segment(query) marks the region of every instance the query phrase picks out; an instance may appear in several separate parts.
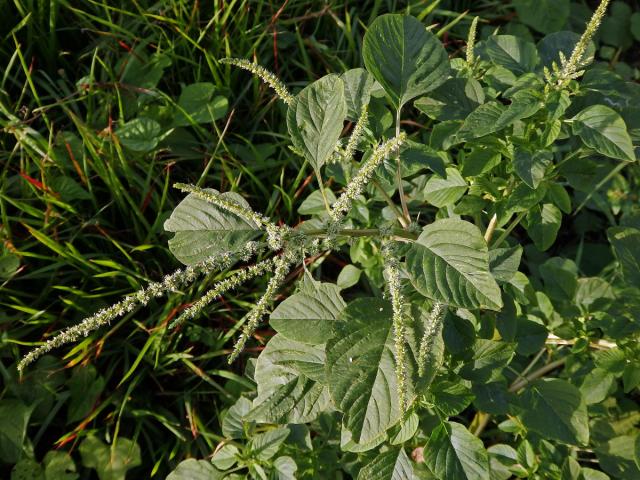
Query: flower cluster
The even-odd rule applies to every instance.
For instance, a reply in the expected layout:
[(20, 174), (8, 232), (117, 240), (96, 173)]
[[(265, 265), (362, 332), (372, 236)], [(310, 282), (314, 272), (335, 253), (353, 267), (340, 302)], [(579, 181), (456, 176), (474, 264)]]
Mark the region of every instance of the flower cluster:
[(230, 64), (248, 71), (257, 76), (274, 90), (280, 99), (288, 105), (293, 101), (293, 97), (284, 84), (275, 74), (256, 63), (250, 62), (244, 59), (230, 58), (226, 58), (219, 61), (222, 63)]
[(446, 305), (439, 303), (435, 303), (429, 316), (425, 330), (420, 344), (418, 358), (418, 375), (423, 376), (425, 372), (424, 371), (427, 361), (427, 356), (434, 339), (436, 335), (440, 330), (446, 311)]

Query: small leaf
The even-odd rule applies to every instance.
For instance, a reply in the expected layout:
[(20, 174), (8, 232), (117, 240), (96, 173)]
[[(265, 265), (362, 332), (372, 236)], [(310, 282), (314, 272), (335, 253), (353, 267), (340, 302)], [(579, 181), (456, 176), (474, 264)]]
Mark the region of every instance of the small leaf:
[(295, 462), (292, 457), (286, 456), (281, 456), (276, 459), (273, 464), (277, 476), (276, 479), (279, 480), (295, 480), (296, 478), (295, 474), (298, 468)]
[[(551, 68), (554, 61), (557, 66), (561, 66), (560, 53), (564, 55), (565, 59), (569, 59), (574, 49), (580, 38), (580, 34), (569, 31), (554, 31), (547, 35), (539, 42), (537, 46), (540, 56), (542, 65)], [(581, 69), (587, 66), (593, 61), (596, 49), (594, 44), (591, 40), (587, 46), (586, 50), (578, 64), (578, 68)], [(552, 17), (548, 14), (547, 17)]]
[(518, 148), (515, 152), (513, 163), (516, 174), (531, 188), (537, 189), (540, 183), (544, 178), (547, 168), (551, 163), (553, 158), (552, 153), (548, 151), (540, 150), (533, 152)]
[(570, 11), (570, 0), (516, 0), (513, 2), (520, 21), (525, 24), (542, 33), (549, 33), (558, 31), (565, 25), (569, 17)]
[(501, 158), (501, 154), (499, 151), (492, 148), (481, 148), (474, 148), (469, 154), (465, 156), (461, 172), (464, 177), (477, 176), (490, 171), (495, 167), (500, 164)]
[(499, 282), (509, 282), (518, 270), (522, 255), (522, 246), (517, 246), (515, 247), (510, 247), (493, 249), (489, 251), (489, 258), (490, 270), (495, 279)]
[(201, 460), (197, 460), (192, 458), (181, 462), (174, 471), (173, 471), (168, 475), (166, 480), (221, 480), (226, 477), (226, 474), (217, 470), (209, 461)]
[(492, 35), (486, 41), (485, 46), (487, 54), (494, 63), (504, 67), (516, 74), (519, 75), (529, 72), (533, 72), (539, 60), (536, 48), (534, 44), (521, 38), (510, 35)]
[(45, 472), (45, 480), (75, 480), (79, 478), (79, 476), (76, 472), (76, 466), (70, 455), (63, 451), (52, 450), (52, 451), (47, 452), (43, 460), (43, 464)]
[(245, 422), (244, 417), (248, 414), (251, 409), (251, 401), (244, 397), (239, 397), (234, 404), (229, 409), (223, 419), (222, 424), (222, 432), (226, 439), (239, 439), (245, 436)]
[(572, 119), (572, 129), (574, 134), (579, 136), (587, 146), (608, 157), (629, 161), (635, 161), (635, 154), (631, 139), (628, 134), (626, 125), (623, 119), (612, 108), (602, 105), (593, 105), (583, 110)]
[(223, 96), (218, 95), (214, 96), (216, 88), (212, 83), (206, 82), (196, 83), (183, 87), (177, 104), (179, 108), (176, 111), (172, 126), (176, 127), (183, 126), (188, 126), (194, 123), (198, 124), (215, 122), (217, 120), (224, 117), (228, 108), (228, 100)]
[(433, 402), (438, 410), (447, 416), (452, 416), (457, 415), (463, 411), (474, 400), (474, 396), (465, 384), (467, 383), (458, 378), (457, 381), (440, 381), (432, 385), (430, 391), (433, 398)]
[(369, 27), (364, 37), (362, 51), (364, 62), (367, 69), (383, 87), (395, 108), (399, 110), (405, 103), (436, 88), (449, 77), (450, 66), (447, 52), (435, 35), (428, 31), (420, 21), (411, 16), (396, 14), (386, 14), (377, 17)]
[(498, 121), (506, 109), (502, 104), (493, 101), (481, 105), (470, 114), (465, 120), (463, 124), (456, 134), (457, 141), (461, 142), (485, 136), (495, 132), (499, 129)]
[(485, 95), (479, 82), (473, 78), (450, 78), (439, 87), (431, 92), (428, 96), (417, 99), (414, 103), (417, 109), (424, 113), (430, 118), (443, 121), (448, 120), (463, 120), (475, 109), (481, 104), (484, 103)]
[(20, 458), (22, 453), (24, 440), (26, 435), (26, 431), (33, 408), (26, 406), (18, 400), (10, 399), (0, 400), (0, 460), (6, 463), (13, 464), (17, 462)]
[(294, 294), (282, 302), (270, 315), (270, 325), (278, 332), (290, 340), (318, 345), (324, 343), (333, 336), (333, 325), (346, 305), (340, 295), (340, 288), (335, 284), (317, 282), (311, 279), (306, 282), (299, 292)]
[(131, 150), (139, 152), (148, 152), (154, 149), (158, 144), (160, 140), (161, 128), (160, 124), (156, 121), (146, 117), (138, 117), (126, 123), (116, 131), (118, 138), (123, 145)]
[(319, 170), (326, 162), (334, 151), (342, 131), (344, 121), (347, 115), (347, 104), (345, 99), (344, 82), (338, 75), (327, 75), (305, 87), (293, 100), (288, 109), (287, 118), (287, 125), (294, 147), (303, 154), (305, 158), (315, 170)]
[(104, 389), (105, 381), (103, 377), (97, 375), (96, 368), (91, 365), (85, 367), (78, 367), (74, 369), (71, 377), (68, 382), (68, 384), (71, 396), (69, 400), (67, 414), (67, 422), (70, 423), (82, 420), (85, 416), (89, 414), (97, 399)]
[[(298, 208), (298, 213), (301, 215), (322, 215), (326, 213), (326, 208), (321, 190), (315, 190), (302, 202)], [(332, 205), (336, 200), (335, 194), (329, 189), (324, 188), (324, 191), (329, 205)]]
[(541, 251), (545, 251), (551, 247), (555, 241), (561, 225), (562, 219), (562, 213), (555, 205), (546, 203), (541, 206), (534, 207), (527, 216), (525, 227), (530, 237), (533, 241), (536, 247)]
[(466, 182), (462, 177), (456, 168), (446, 168), (446, 178), (441, 178), (435, 175), (430, 178), (425, 186), (424, 193), (424, 200), (438, 208), (445, 207), (453, 204), (461, 198), (467, 190), (468, 186)]
[(223, 446), (215, 451), (211, 459), (212, 464), (217, 468), (221, 470), (227, 470), (237, 463), (239, 451), (237, 447), (231, 444), (224, 444)]
[(483, 308), (498, 310), (502, 307), (500, 290), (489, 270), (489, 258), (486, 243), (477, 227), (468, 222), (455, 219), (442, 219), (428, 225), (407, 253), (407, 269), (411, 282), (418, 291), (428, 298), (448, 305), (470, 309)]
[(540, 434), (545, 438), (556, 440), (563, 443), (575, 445), (586, 445), (589, 440), (589, 426), (586, 406), (579, 390), (574, 386), (566, 381), (554, 378), (537, 380), (528, 387), (522, 395), (519, 402), (523, 412), (519, 416), (522, 422), (527, 428)]
[(400, 449), (392, 449), (378, 455), (370, 462), (365, 465), (360, 471), (357, 478), (359, 480), (399, 480), (412, 479), (414, 476), (412, 463), (402, 448)]
[(495, 373), (499, 375), (504, 367), (508, 365), (515, 353), (514, 345), (507, 342), (482, 339), (477, 339), (474, 344), (473, 349), (473, 357), (472, 361), (465, 364), (459, 372), (461, 377), (476, 382), (488, 382), (497, 380)]
[[(215, 254), (234, 250), (241, 247), (260, 233), (259, 227), (252, 221), (242, 218), (196, 196), (192, 193), (180, 202), (164, 225), (165, 231), (176, 232), (175, 236), (169, 240), (169, 248), (179, 261), (187, 265), (197, 263)], [(230, 192), (220, 194), (223, 199), (237, 204), (245, 208), (249, 208), (248, 203), (238, 194)], [(218, 190), (210, 189), (203, 189), (208, 193), (219, 194)]]
[(359, 281), (362, 274), (362, 270), (354, 266), (355, 265), (348, 264), (341, 270), (336, 282), (339, 289), (344, 290), (352, 287), (356, 285)]
[(253, 436), (248, 445), (251, 454), (260, 460), (268, 460), (276, 455), (281, 446), (290, 434), (290, 430), (286, 427), (280, 427)]
[(396, 434), (391, 437), (389, 441), (391, 445), (399, 445), (411, 439), (416, 433), (419, 426), (419, 416), (414, 412), (406, 418), (401, 422), (400, 427)]
[(141, 459), (140, 448), (134, 441), (119, 436), (114, 447), (107, 445), (97, 438), (93, 436), (89, 436), (84, 439), (79, 448), (83, 465), (89, 468), (95, 469), (100, 480), (125, 480), (127, 471), (142, 464)]
[(439, 480), (490, 480), (490, 475), (488, 454), (480, 439), (471, 434), (463, 425), (455, 422), (444, 422), (433, 431), (424, 449), (424, 460), (426, 464)]

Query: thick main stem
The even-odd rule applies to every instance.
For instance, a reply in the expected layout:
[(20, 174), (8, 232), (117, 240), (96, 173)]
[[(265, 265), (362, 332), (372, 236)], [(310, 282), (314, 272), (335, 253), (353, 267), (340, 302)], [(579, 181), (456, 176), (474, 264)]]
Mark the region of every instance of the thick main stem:
[[(402, 181), (401, 167), (400, 154), (400, 147), (398, 146), (396, 159), (397, 161), (397, 168), (396, 177), (399, 195), (403, 214), (406, 223), (410, 223), (410, 216), (404, 192)], [(397, 110), (396, 115), (396, 137), (399, 137), (400, 131), (401, 105)]]

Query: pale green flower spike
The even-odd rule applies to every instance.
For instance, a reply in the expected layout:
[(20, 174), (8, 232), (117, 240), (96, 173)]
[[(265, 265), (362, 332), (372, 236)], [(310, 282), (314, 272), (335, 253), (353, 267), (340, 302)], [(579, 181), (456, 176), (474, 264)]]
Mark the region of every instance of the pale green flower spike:
[(269, 306), (273, 301), (278, 290), (284, 281), (290, 269), (294, 259), (286, 252), (274, 260), (275, 267), (273, 275), (269, 281), (266, 290), (254, 307), (249, 313), (241, 335), (238, 339), (231, 354), (228, 359), (229, 364), (233, 363), (244, 349), (247, 341), (253, 335)]
[(161, 297), (166, 293), (176, 291), (181, 287), (192, 283), (198, 276), (206, 274), (216, 270), (222, 270), (230, 267), (233, 259), (237, 256), (245, 258), (249, 258), (257, 252), (257, 242), (248, 242), (239, 252), (227, 252), (210, 257), (199, 263), (188, 266), (184, 269), (179, 269), (173, 273), (165, 276), (161, 282), (152, 282), (146, 287), (126, 297), (121, 301), (111, 306), (101, 310), (79, 323), (64, 330), (40, 346), (30, 351), (18, 364), (18, 370), (23, 371), (27, 366), (46, 353), (65, 344), (72, 343), (125, 314), (131, 312), (138, 306), (144, 306), (153, 298)]
[(474, 51), (477, 32), (477, 26), (479, 18), (477, 15), (473, 20), (470, 28), (467, 41), (466, 54), (466, 62), (469, 67), (472, 67), (476, 60)]
[(440, 329), (440, 325), (444, 319), (444, 315), (446, 312), (446, 305), (439, 303), (435, 303), (428, 319), (424, 334), (421, 340), (418, 357), (418, 374), (422, 377), (425, 372), (427, 357), (430, 348), (433, 342), (436, 332)]
[(252, 279), (263, 275), (272, 270), (274, 265), (273, 259), (268, 259), (242, 269), (229, 277), (217, 283), (199, 299), (187, 309), (175, 320), (170, 324), (169, 328), (172, 329), (178, 327), (188, 320), (192, 319), (199, 315), (205, 307), (225, 293), (238, 287)]
[(248, 60), (235, 58), (224, 58), (219, 60), (222, 63), (233, 65), (248, 71), (255, 75), (272, 88), (281, 100), (283, 100), (288, 106), (293, 101), (293, 97), (284, 84), (275, 74), (256, 63), (250, 62)]
[(401, 413), (406, 412), (406, 359), (405, 316), (406, 312), (404, 298), (401, 291), (400, 278), (397, 258), (392, 248), (388, 243), (384, 243), (382, 250), (385, 266), (385, 274), (387, 281), (388, 293), (392, 304), (393, 318), (392, 322), (393, 326), (394, 341), (396, 364), (397, 391)]
[(569, 80), (579, 77), (584, 71), (578, 71), (578, 67), (584, 55), (591, 40), (597, 31), (603, 19), (610, 0), (602, 0), (586, 27), (584, 32), (575, 46), (573, 51), (568, 61), (561, 61), (562, 69), (558, 75), (557, 85), (561, 87), (566, 84)]
[(330, 214), (332, 220), (337, 223), (341, 221), (344, 216), (350, 209), (354, 200), (362, 193), (374, 174), (378, 166), (397, 149), (403, 144), (406, 139), (406, 135), (404, 132), (399, 135), (389, 140), (377, 147), (371, 156), (369, 157), (349, 183), (345, 190), (333, 205)]
[(360, 115), (352, 131), (345, 148), (342, 151), (339, 146), (331, 157), (328, 163), (337, 163), (342, 161), (346, 162), (350, 162), (353, 158), (355, 154), (357, 146), (364, 133), (368, 118), (368, 105), (365, 105), (362, 110)]

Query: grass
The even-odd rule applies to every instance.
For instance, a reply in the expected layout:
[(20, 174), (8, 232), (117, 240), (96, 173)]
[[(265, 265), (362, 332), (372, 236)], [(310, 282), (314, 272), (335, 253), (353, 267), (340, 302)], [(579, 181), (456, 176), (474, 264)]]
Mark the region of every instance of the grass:
[[(136, 440), (142, 448), (144, 461), (137, 476), (162, 478), (181, 458), (209, 456), (220, 440), (219, 413), (252, 384), (241, 375), (247, 358), (228, 368), (225, 359), (242, 315), (257, 298), (251, 290), (239, 290), (208, 309), (208, 316), (173, 332), (164, 327), (219, 276), (212, 275), (186, 292), (132, 313), (76, 345), (44, 358), (19, 381), (14, 364), (29, 347), (179, 266), (166, 247), (168, 237), (161, 226), (181, 196), (170, 188), (174, 182), (198, 183), (224, 191), (239, 191), (268, 215), (294, 225), (297, 221), (296, 200), (313, 180), (311, 170), (289, 151), (284, 124), (284, 109), (264, 87), (246, 73), (217, 61), (228, 56), (253, 59), (276, 72), (293, 91), (324, 74), (361, 65), (360, 38), (371, 19), (388, 11), (409, 10), (445, 39), (452, 53), (459, 52), (475, 9), (483, 13), (483, 20), (500, 24), (512, 11), (500, 1), (404, 2), (373, 0), (350, 2), (236, 0), (231, 2), (143, 1), (56, 1), (14, 0), (0, 32), (0, 237), (5, 255), (0, 265), (0, 373), (4, 379), (0, 398), (42, 399), (31, 419), (27, 435), (38, 460), (54, 446), (74, 453), (84, 436), (94, 433), (110, 440), (122, 436)], [(228, 113), (215, 122), (182, 127), (145, 153), (130, 150), (117, 133), (128, 120), (144, 114), (166, 125), (184, 86), (209, 81), (229, 102)], [(86, 405), (73, 396), (81, 365), (95, 371), (83, 380), (91, 403)], [(268, 328), (257, 332), (258, 340), (269, 335)], [(4, 267), (18, 258), (18, 269)]]

